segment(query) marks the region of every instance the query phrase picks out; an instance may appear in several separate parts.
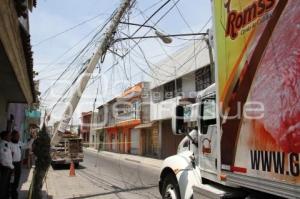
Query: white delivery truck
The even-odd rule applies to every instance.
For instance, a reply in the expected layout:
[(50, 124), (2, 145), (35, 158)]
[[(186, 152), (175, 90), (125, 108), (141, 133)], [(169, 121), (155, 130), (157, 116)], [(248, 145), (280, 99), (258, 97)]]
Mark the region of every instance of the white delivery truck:
[(179, 145), (177, 154), (166, 159), (161, 170), (159, 188), (163, 198), (180, 198), (184, 199), (197, 198), (272, 198), (280, 197), (285, 198), (300, 198), (300, 33), (300, 0), (212, 0), (214, 37), (215, 83), (199, 93), (197, 103), (193, 105), (197, 116), (197, 127), (188, 132), (185, 126), (186, 115), (184, 115), (186, 106), (179, 104), (176, 108), (176, 117), (172, 119), (174, 133), (187, 135)]

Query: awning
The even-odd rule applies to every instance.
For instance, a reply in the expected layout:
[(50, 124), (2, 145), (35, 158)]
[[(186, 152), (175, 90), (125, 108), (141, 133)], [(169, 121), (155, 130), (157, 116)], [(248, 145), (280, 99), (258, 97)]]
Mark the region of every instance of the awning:
[(105, 126), (100, 126), (102, 127), (97, 127), (90, 129), (96, 131), (100, 130), (104, 130), (105, 128)]
[(135, 128), (136, 129), (149, 128), (153, 126), (154, 122), (148, 122), (150, 123), (145, 123), (137, 125)]

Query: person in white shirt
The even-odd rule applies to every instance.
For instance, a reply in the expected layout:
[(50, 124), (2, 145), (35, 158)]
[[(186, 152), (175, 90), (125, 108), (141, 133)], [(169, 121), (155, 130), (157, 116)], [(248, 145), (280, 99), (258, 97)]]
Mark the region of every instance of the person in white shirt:
[(14, 174), (13, 182), (11, 182), (10, 189), (11, 193), (10, 194), (12, 199), (18, 199), (18, 188), (20, 180), (21, 172), (22, 161), (21, 156), (22, 158), (22, 152), (21, 150), (25, 148), (25, 144), (24, 146), (19, 140), (20, 140), (20, 135), (18, 131), (14, 130), (13, 130), (11, 134), (11, 147), (13, 164), (14, 168), (14, 171), (13, 176)]
[(9, 188), (11, 175), (14, 168), (13, 162), (12, 159), (12, 155), (10, 139), (10, 132), (6, 131), (2, 131), (0, 137), (1, 135), (0, 146), (0, 183), (1, 181), (0, 188), (0, 199), (5, 199), (9, 198)]

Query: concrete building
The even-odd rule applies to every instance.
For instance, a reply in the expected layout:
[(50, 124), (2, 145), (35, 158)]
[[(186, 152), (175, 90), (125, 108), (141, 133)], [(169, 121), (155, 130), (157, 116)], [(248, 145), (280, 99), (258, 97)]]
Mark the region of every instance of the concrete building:
[(36, 4), (35, 0), (16, 1), (6, 0), (2, 0), (0, 6), (0, 77), (1, 81), (0, 88), (0, 130), (6, 129), (10, 130), (14, 128), (20, 131), (25, 131), (23, 122), (25, 121), (26, 115), (26, 110), (31, 110), (37, 108), (37, 105), (32, 106), (37, 100), (35, 84), (34, 80), (33, 61), (31, 45), (30, 40), (28, 11), (31, 11)]
[(89, 139), (90, 143), (89, 141), (89, 147), (91, 147), (97, 149), (98, 149), (99, 145), (99, 135), (97, 134), (98, 120), (98, 112), (94, 111), (94, 112), (92, 111), (90, 127)]
[(110, 100), (106, 103), (98, 107), (98, 115), (93, 120), (97, 120), (97, 124), (93, 128), (93, 134), (95, 137), (92, 147), (99, 149), (121, 153), (127, 153), (147, 156), (158, 157), (160, 148), (159, 147), (157, 124), (150, 121), (150, 94), (149, 90), (150, 86), (148, 82), (141, 82), (125, 90), (121, 95)]
[(195, 42), (192, 42), (187, 46), (173, 54), (171, 60), (170, 58), (163, 60), (157, 64), (153, 65), (153, 69), (151, 85), (151, 113), (150, 117), (152, 122), (158, 123), (158, 131), (160, 144), (161, 148), (160, 153), (160, 157), (163, 158), (176, 154), (177, 150), (177, 147), (183, 136), (177, 136), (173, 135), (171, 121), (172, 117), (175, 116), (175, 107), (184, 99), (193, 102), (195, 97), (197, 96), (197, 92), (202, 90), (212, 83), (212, 77), (208, 47), (205, 41), (200, 40)]
[(98, 108), (97, 124), (95, 128), (95, 140), (100, 141), (100, 149), (120, 153), (126, 153), (159, 158), (164, 158), (175, 154), (179, 143), (184, 136), (173, 136), (172, 129), (171, 120), (175, 113), (175, 107), (184, 100), (194, 104), (197, 93), (207, 87), (213, 82), (208, 47), (205, 41), (200, 40), (192, 43), (172, 55), (172, 59), (163, 60), (157, 64), (152, 66), (153, 71), (152, 76), (153, 78), (151, 84), (144, 82), (139, 83), (125, 90), (121, 95), (110, 100)]
[(137, 154), (142, 155), (143, 151), (141, 145), (141, 129), (136, 127), (141, 124), (145, 124), (150, 122), (149, 114), (149, 94), (147, 95), (149, 91), (149, 84), (146, 82), (141, 82), (124, 91), (120, 96), (115, 98), (111, 100), (107, 103), (107, 125), (105, 126), (106, 140), (108, 144), (107, 150), (122, 153), (126, 153)]
[(81, 118), (80, 131), (80, 136), (83, 140), (84, 146), (89, 146), (90, 139), (89, 141), (90, 135), (90, 130), (92, 115), (92, 111), (88, 111), (90, 112), (83, 112), (82, 111), (81, 116), (80, 120)]
[(108, 111), (107, 104), (105, 104), (98, 107), (98, 112), (95, 112), (94, 117), (94, 124), (92, 127), (93, 135), (95, 135), (95, 141), (91, 144), (93, 145), (92, 147), (98, 150), (108, 150), (109, 146), (110, 143), (107, 143), (105, 129), (108, 123)]

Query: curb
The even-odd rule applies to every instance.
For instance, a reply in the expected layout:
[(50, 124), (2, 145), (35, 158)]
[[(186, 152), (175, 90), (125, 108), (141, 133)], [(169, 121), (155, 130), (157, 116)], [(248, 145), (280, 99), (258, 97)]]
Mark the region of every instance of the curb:
[[(146, 161), (138, 160), (125, 156), (128, 156), (128, 154), (121, 154), (112, 152), (104, 151), (103, 152), (105, 153), (98, 153), (98, 151), (92, 148), (85, 148), (84, 150), (90, 151), (91, 152), (96, 153), (100, 155), (117, 159), (121, 159), (125, 161), (134, 162), (134, 163), (146, 165), (153, 168), (157, 169), (161, 169), (161, 167), (154, 163), (149, 163)], [(150, 159), (152, 158), (144, 157), (137, 157), (140, 159), (146, 158)], [(163, 162), (163, 160), (158, 160), (156, 159), (154, 160), (161, 161), (161, 166)], [(107, 154), (107, 153), (111, 153), (112, 154)], [(119, 154), (119, 157), (115, 157), (118, 156)], [(121, 157), (124, 156), (126, 157)], [(130, 153), (129, 155), (131, 155)], [(115, 155), (112, 155), (113, 154)]]
[(137, 163), (141, 163), (141, 161), (131, 159), (125, 158), (125, 160)]

